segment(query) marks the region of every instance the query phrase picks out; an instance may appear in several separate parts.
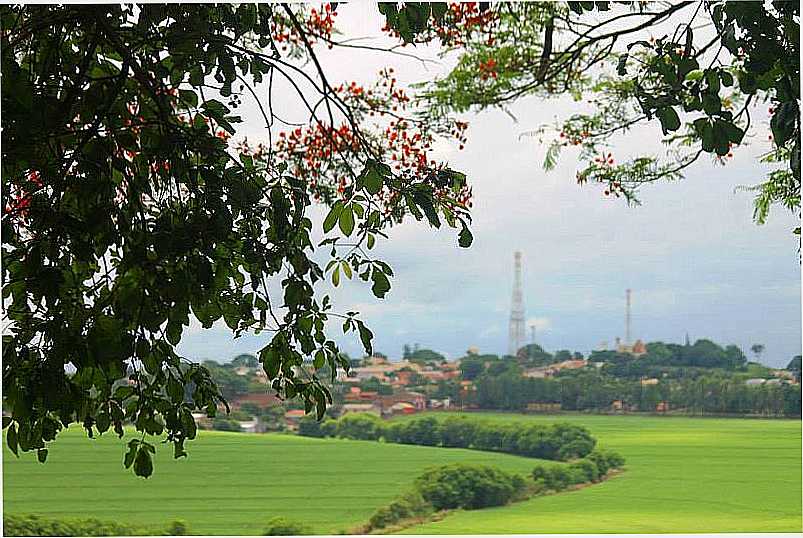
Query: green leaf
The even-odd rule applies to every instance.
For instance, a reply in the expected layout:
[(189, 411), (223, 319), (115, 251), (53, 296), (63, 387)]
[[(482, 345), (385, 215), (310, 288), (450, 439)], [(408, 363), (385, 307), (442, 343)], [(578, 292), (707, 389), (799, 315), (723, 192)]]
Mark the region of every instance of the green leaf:
[(375, 267), (372, 272), (372, 276), (371, 277), (373, 281), (372, 292), (378, 298), (384, 298), (386, 294), (390, 289), (390, 282), (384, 273), (380, 269)]
[(7, 416), (3, 416), (2, 419), (2, 429), (7, 429), (5, 428), (9, 427), (12, 422), (12, 421), (11, 417)]
[(313, 362), (314, 369), (319, 369), (323, 367), (325, 363), (325, 353), (320, 349), (316, 351)]
[(324, 221), (323, 225), (323, 229), (326, 234), (333, 229), (335, 225), (338, 221), (340, 215), (343, 210), (343, 203), (338, 200), (330, 210), (327, 216)]
[(185, 103), (189, 107), (196, 107), (198, 103), (198, 97), (197, 93), (193, 90), (179, 90), (179, 99)]
[(353, 210), (351, 205), (344, 207), (339, 216), (338, 221), (340, 229), (347, 237), (351, 235), (354, 229), (355, 224), (354, 219), (354, 215)]
[(37, 458), (40, 463), (45, 463), (47, 458), (48, 453), (48, 449), (46, 448), (41, 448), (37, 450)]
[(169, 376), (167, 382), (167, 392), (170, 398), (173, 403), (179, 403), (183, 401), (184, 397), (184, 389), (182, 384), (172, 376)]
[(17, 456), (19, 456), (18, 451), (18, 438), (16, 426), (13, 424), (8, 427), (6, 438), (7, 445), (10, 450)]
[(335, 287), (339, 286), (340, 278), (340, 265), (336, 266), (332, 273), (332, 282)]
[(107, 432), (111, 424), (111, 418), (109, 414), (105, 412), (101, 412), (103, 413), (98, 414), (96, 420), (96, 425), (98, 430), (101, 434)]
[(125, 468), (130, 468), (133, 463), (136, 456), (139, 439), (132, 439), (128, 444), (128, 451), (124, 458), (124, 464)]
[(799, 113), (797, 103), (793, 101), (788, 101), (779, 105), (774, 113), (770, 124), (773, 135), (773, 139), (778, 146), (782, 145), (791, 138), (794, 133), (796, 124), (799, 120)]
[(370, 194), (375, 195), (381, 191), (383, 183), (383, 178), (377, 170), (373, 167), (369, 168), (367, 166), (364, 175), (364, 180), (365, 188)]
[(458, 237), (458, 245), (463, 248), (469, 248), (473, 242), (473, 236), (466, 224), (461, 221), (462, 229)]
[(372, 344), (373, 336), (372, 331), (366, 327), (362, 321), (357, 321), (357, 324), (360, 337), (362, 343), (366, 354), (370, 356), (373, 354)]
[(346, 260), (342, 260), (341, 264), (344, 273), (347, 278), (350, 279), (352, 278), (352, 269), (348, 262)]
[(153, 448), (148, 445), (140, 446), (137, 451), (134, 463), (134, 475), (146, 478), (150, 477), (153, 472), (153, 465), (151, 453)]
[(668, 134), (669, 132), (678, 130), (681, 124), (680, 119), (676, 111), (671, 107), (664, 107), (656, 110), (656, 115), (659, 119), (661, 123), (663, 134)]

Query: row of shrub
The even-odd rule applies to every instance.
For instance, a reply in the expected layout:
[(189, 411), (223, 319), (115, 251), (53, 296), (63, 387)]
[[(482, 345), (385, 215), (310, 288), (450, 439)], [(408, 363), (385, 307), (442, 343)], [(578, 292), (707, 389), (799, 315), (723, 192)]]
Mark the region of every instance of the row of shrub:
[(595, 450), (583, 459), (566, 465), (538, 466), (533, 469), (532, 477), (537, 485), (542, 485), (546, 490), (560, 491), (574, 485), (596, 482), (602, 479), (611, 470), (621, 468), (624, 464), (624, 458), (617, 453), (610, 451)]
[[(65, 520), (46, 518), (35, 515), (13, 515), (3, 514), (3, 535), (19, 537), (48, 536), (181, 536), (190, 534), (187, 523), (181, 520), (172, 521), (166, 528), (135, 526), (100, 520), (94, 518)], [(277, 516), (270, 519), (262, 534), (268, 536), (296, 536), (313, 534), (312, 529), (307, 525), (282, 517)]]
[(464, 464), (453, 464), (429, 468), (415, 480), (413, 489), (375, 512), (362, 531), (369, 532), (390, 527), (411, 520), (426, 518), (437, 511), (460, 508), (469, 510), (503, 505), (548, 491), (561, 491), (571, 486), (601, 481), (610, 471), (624, 466), (624, 458), (612, 451), (595, 450), (582, 459), (568, 464), (539, 465), (532, 471), (532, 480), (488, 466)]
[(377, 510), (368, 522), (367, 531), (385, 528), (405, 520), (425, 517), (437, 511), (457, 508), (476, 509), (504, 505), (527, 495), (528, 482), (524, 477), (506, 472), (490, 466), (457, 463), (429, 468), (415, 480), (413, 490), (397, 498), (388, 505)]
[(336, 437), (361, 440), (381, 440), (394, 443), (461, 448), (501, 452), (536, 458), (564, 461), (584, 457), (593, 451), (596, 441), (584, 427), (563, 423), (547, 425), (497, 422), (462, 416), (452, 416), (442, 420), (429, 416), (400, 421), (386, 422), (372, 414), (349, 414), (337, 420), (330, 419), (318, 424), (314, 418), (305, 418), (299, 425), (299, 434), (314, 437)]
[(31, 536), (152, 536), (157, 535), (176, 536), (189, 534), (188, 524), (180, 520), (173, 521), (166, 528), (159, 528), (128, 525), (91, 518), (85, 519), (71, 519), (65, 520), (46, 518), (35, 515), (19, 515), (3, 514), (3, 535), (24, 537)]

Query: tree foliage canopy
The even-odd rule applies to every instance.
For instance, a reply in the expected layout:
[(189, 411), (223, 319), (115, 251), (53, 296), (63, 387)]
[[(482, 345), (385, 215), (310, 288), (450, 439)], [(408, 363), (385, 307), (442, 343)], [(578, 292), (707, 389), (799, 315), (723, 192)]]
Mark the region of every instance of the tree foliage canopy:
[[(3, 296), (9, 330), (4, 335), (3, 378), (8, 446), (14, 451), (38, 450), (40, 461), (47, 457), (46, 443), (70, 423), (79, 422), (91, 436), (113, 429), (122, 437), (124, 423), (131, 422), (144, 436), (131, 442), (124, 463), (141, 476), (151, 475), (153, 447), (144, 434), (162, 435), (175, 446), (175, 457), (185, 456), (184, 441), (197, 435), (192, 412), (200, 409), (212, 417), (225, 401), (206, 367), (182, 359), (174, 350), (193, 315), (205, 328), (222, 319), (235, 335), (267, 332), (271, 337), (258, 356), (274, 390), (283, 397), (300, 399), (321, 417), (332, 396), (314, 371), (327, 365), (331, 376), (348, 367), (331, 336), (331, 321), (357, 334), (370, 355), (372, 334), (355, 312), (337, 313), (329, 297), (318, 292), (328, 276), (336, 287), (341, 278), (361, 277), (380, 299), (390, 290), (391, 267), (368, 252), (387, 229), (408, 213), (435, 226), (460, 227), (459, 245), (471, 244), (466, 176), (428, 159), (426, 149), (436, 137), (460, 131), (450, 121), (414, 123), (405, 117), (406, 96), (395, 88), (370, 94), (353, 84), (334, 85), (320, 67), (314, 47), (332, 37), (333, 8), (316, 11), (302, 5), (234, 4), (148, 4), (144, 5), (33, 5), (0, 7), (2, 31), (3, 177)], [(236, 112), (243, 99), (256, 97), (268, 129), (279, 121), (273, 109), (274, 79), (284, 81), (309, 116), (309, 124), (265, 145), (229, 144), (241, 119)], [(324, 240), (316, 246), (310, 211), (317, 200), (331, 207), (323, 224)], [(317, 247), (329, 249), (329, 263), (323, 268), (311, 258)], [(369, 123), (370, 115), (399, 109), (385, 124)], [(398, 158), (386, 140), (395, 138), (407, 157)], [(257, 98), (257, 85), (267, 86), (267, 98)], [(300, 66), (306, 61), (316, 68), (312, 74)], [(305, 367), (304, 357), (312, 357), (314, 368)]]
[[(680, 179), (684, 170), (706, 153), (725, 165), (762, 116), (758, 103), (769, 104), (769, 142), (761, 160), (769, 165), (765, 181), (746, 188), (756, 192), (754, 220), (764, 223), (774, 203), (797, 212), (800, 206), (800, 135), (799, 2), (782, 1), (766, 2), (713, 1), (709, 2), (580, 2), (500, 3), (474, 15), (459, 33), (445, 34), (434, 23), (426, 38), (439, 38), (459, 53), (458, 65), (446, 76), (423, 85), (423, 97), (433, 115), (506, 106), (529, 94), (547, 98), (568, 94), (591, 104), (591, 112), (579, 113), (529, 133), (549, 145), (544, 166), (551, 170), (562, 151), (579, 148), (582, 165), (577, 174), (577, 183), (603, 183), (606, 195), (620, 196), (635, 203), (641, 185), (663, 179)], [(660, 125), (666, 155), (613, 156), (613, 145), (636, 127), (652, 122)]]

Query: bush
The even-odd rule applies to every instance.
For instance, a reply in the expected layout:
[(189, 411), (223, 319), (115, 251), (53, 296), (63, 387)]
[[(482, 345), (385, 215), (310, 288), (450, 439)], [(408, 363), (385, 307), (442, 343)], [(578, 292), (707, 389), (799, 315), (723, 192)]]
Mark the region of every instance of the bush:
[(619, 454), (613, 451), (607, 450), (595, 450), (587, 456), (587, 459), (595, 463), (599, 469), (600, 475), (606, 474), (609, 470), (621, 468), (625, 462), (624, 458)]
[(406, 494), (394, 500), (388, 505), (377, 510), (370, 518), (368, 524), (368, 531), (384, 528), (406, 519), (426, 516), (432, 513), (434, 509), (433, 506), (426, 501), (419, 492), (415, 491)]
[(149, 530), (92, 518), (86, 519), (63, 520), (42, 518), (35, 515), (18, 515), (3, 514), (3, 536), (131, 536), (153, 534), (155, 533)]
[(583, 457), (591, 453), (594, 447), (594, 443), (593, 440), (585, 439), (575, 439), (560, 447), (557, 453), (557, 459), (564, 461)]
[(298, 426), (298, 434), (302, 436), (313, 437), (324, 437), (320, 422), (313, 416), (305, 416), (300, 419)]
[(590, 482), (594, 482), (598, 480), (600, 476), (599, 470), (596, 464), (588, 459), (584, 459), (572, 464), (572, 467), (577, 469), (582, 476), (581, 483)]
[(337, 423), (337, 436), (342, 438), (360, 440), (379, 440), (384, 434), (385, 426), (381, 418), (371, 414), (350, 414), (341, 418)]
[(231, 420), (240, 421), (249, 421), (253, 419), (253, 415), (249, 414), (249, 413), (242, 409), (235, 409), (228, 413), (227, 418)]
[(182, 520), (176, 520), (171, 522), (167, 528), (166, 535), (173, 536), (184, 536), (189, 534), (189, 526), (186, 521)]
[(526, 482), (522, 477), (487, 466), (463, 464), (452, 464), (429, 469), (416, 480), (416, 487), (423, 498), (437, 510), (458, 508), (473, 509), (504, 505), (523, 494), (526, 488)]
[(616, 452), (595, 450), (585, 458), (570, 464), (547, 467), (542, 465), (534, 468), (532, 472), (532, 478), (537, 484), (541, 484), (547, 489), (560, 491), (572, 485), (597, 481), (604, 476), (609, 470), (621, 467), (624, 463), (624, 458)]
[(338, 422), (333, 419), (325, 419), (320, 425), (320, 430), (323, 437), (334, 437), (337, 432)]
[(277, 516), (269, 520), (265, 529), (262, 534), (266, 536), (282, 536), (305, 535), (313, 534), (311, 530), (308, 526), (281, 516)]
[(441, 423), (441, 443), (443, 447), (469, 448), (473, 443), (477, 426), (476, 421), (472, 420), (467, 417), (457, 416), (450, 416)]
[(551, 426), (550, 435), (554, 438), (557, 449), (557, 453), (550, 459), (568, 459), (584, 457), (592, 451), (597, 441), (590, 434), (586, 428), (571, 424), (559, 423)]
[(624, 466), (625, 460), (623, 456), (616, 452), (612, 451), (606, 451), (602, 453), (604, 453), (607, 458), (608, 465), (612, 469), (618, 469)]
[(405, 439), (407, 443), (422, 446), (438, 446), (441, 442), (441, 431), (440, 422), (433, 417), (424, 417), (416, 420), (409, 421), (405, 430)]
[(221, 417), (216, 417), (212, 422), (212, 429), (219, 431), (228, 431), (237, 432), (241, 431), (239, 423), (233, 420), (227, 418)]

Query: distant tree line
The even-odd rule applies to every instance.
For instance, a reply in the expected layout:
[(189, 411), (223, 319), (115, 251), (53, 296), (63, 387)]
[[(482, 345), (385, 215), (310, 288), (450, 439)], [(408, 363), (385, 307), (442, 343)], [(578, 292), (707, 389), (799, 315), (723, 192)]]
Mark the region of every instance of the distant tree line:
[(394, 443), (471, 449), (506, 453), (529, 457), (553, 460), (567, 460), (584, 457), (594, 449), (596, 441), (584, 427), (563, 423), (546, 425), (532, 424), (525, 425), (483, 420), (472, 417), (452, 416), (442, 419), (428, 416), (407, 420), (387, 422), (371, 414), (348, 414), (337, 420), (329, 420), (319, 423), (311, 417), (306, 417), (300, 422), (298, 433), (303, 436), (320, 437), (338, 437), (347, 439), (383, 441)]
[[(462, 379), (473, 381), (472, 391), (463, 391), (457, 383), (439, 383), (435, 393), (441, 397), (450, 397), (459, 405), (472, 405), (482, 409), (522, 411), (530, 404), (559, 404), (562, 410), (579, 411), (610, 411), (615, 402), (620, 402), (623, 409), (654, 413), (663, 401), (673, 412), (692, 414), (740, 414), (785, 417), (800, 417), (801, 401), (801, 387), (783, 382), (754, 385), (745, 384), (749, 377), (769, 377), (770, 369), (756, 363), (750, 363), (741, 349), (734, 345), (721, 346), (707, 339), (701, 339), (692, 344), (683, 345), (651, 341), (646, 346), (646, 353), (638, 357), (617, 351), (593, 351), (589, 357), (589, 365), (583, 368), (559, 370), (550, 377), (528, 377), (523, 374), (529, 369), (583, 357), (564, 349), (552, 355), (533, 343), (520, 349), (517, 357), (469, 354), (460, 361)], [(787, 368), (796, 378), (800, 377), (800, 357), (795, 357)]]
[(616, 400), (631, 409), (644, 412), (654, 412), (660, 402), (666, 402), (670, 409), (684, 411), (688, 414), (737, 414), (788, 417), (801, 416), (801, 386), (783, 383), (773, 384), (747, 385), (744, 378), (711, 373), (692, 377), (660, 378), (656, 384), (644, 384), (641, 379), (620, 378), (589, 368), (570, 372), (551, 378), (528, 378), (514, 372), (507, 372), (498, 376), (484, 375), (475, 381), (475, 391), (466, 394), (464, 403), (473, 404), (482, 409), (525, 410), (530, 403), (560, 404), (561, 410), (582, 411), (608, 411)]

